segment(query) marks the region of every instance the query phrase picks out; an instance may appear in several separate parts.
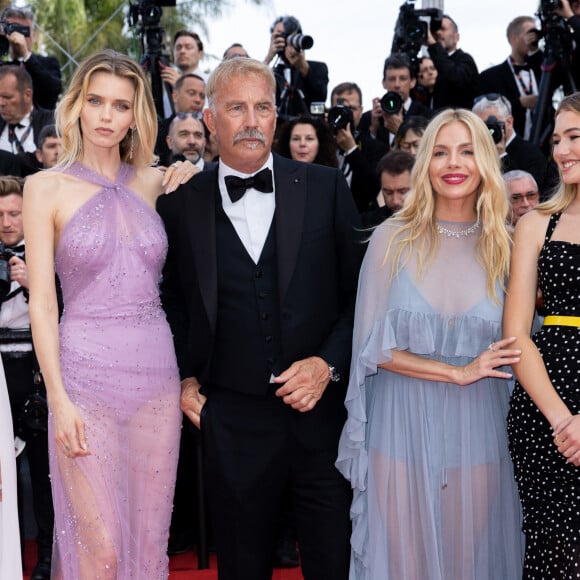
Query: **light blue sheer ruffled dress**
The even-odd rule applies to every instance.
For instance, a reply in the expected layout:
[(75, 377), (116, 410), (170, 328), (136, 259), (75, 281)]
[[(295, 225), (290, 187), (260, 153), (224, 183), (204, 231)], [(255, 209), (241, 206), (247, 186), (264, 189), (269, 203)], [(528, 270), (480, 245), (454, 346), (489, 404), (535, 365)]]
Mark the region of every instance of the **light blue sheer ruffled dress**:
[[(440, 236), (438, 249), (421, 276), (417, 276), (417, 256), (413, 254), (398, 275), (392, 278), (392, 261), (384, 258), (388, 242), (400, 226), (388, 220), (373, 232), (360, 275), (353, 342), (352, 368), (346, 402), (348, 417), (341, 437), (337, 467), (352, 484), (354, 495), (352, 507), (351, 580), (515, 580), (521, 578), (523, 548), (520, 527), (520, 509), (508, 448), (506, 424), (510, 386), (507, 380), (487, 378), (468, 386), (411, 378), (377, 368), (377, 364), (391, 360), (391, 350), (402, 350), (455, 365), (465, 365), (477, 357), (492, 342), (501, 338), (502, 307), (487, 296), (485, 273), (475, 254), (479, 233), (457, 237)], [(446, 229), (465, 229), (467, 224), (445, 224)]]

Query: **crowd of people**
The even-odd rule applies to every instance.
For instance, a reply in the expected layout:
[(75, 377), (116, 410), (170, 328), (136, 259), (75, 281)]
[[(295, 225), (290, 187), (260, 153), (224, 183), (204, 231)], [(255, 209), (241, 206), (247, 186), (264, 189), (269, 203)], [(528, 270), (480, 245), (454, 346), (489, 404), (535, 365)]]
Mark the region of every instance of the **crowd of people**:
[[(263, 61), (251, 58), (240, 42), (231, 43), (214, 71), (203, 70), (204, 44), (197, 32), (179, 29), (172, 37), (173, 64), (159, 67), (164, 91), (160, 107), (138, 62), (109, 48), (84, 59), (64, 89), (57, 60), (34, 53), (34, 16), (27, 10), (8, 7), (1, 20), (18, 25), (6, 34), (10, 49), (0, 77), (0, 578), (22, 575), (21, 559), (13, 557), (23, 543), (23, 460), (28, 461), (38, 551), (31, 580), (166, 579), (169, 555), (183, 552), (199, 541), (194, 493), (207, 503), (220, 580), (267, 580), (275, 566), (301, 566), (305, 580), (580, 579), (580, 425), (580, 260), (580, 92), (563, 96), (535, 141), (544, 55), (534, 17), (523, 15), (505, 24), (509, 51), (504, 62), (483, 71), (459, 45), (459, 26), (449, 14), (427, 29), (420, 56), (397, 52), (386, 56), (382, 70), (383, 95), (366, 112), (356, 78), (328, 88), (328, 65), (307, 59), (299, 19), (289, 15), (274, 20)], [(551, 9), (576, 47), (570, 54), (573, 81), (580, 64), (580, 0), (562, 0)]]

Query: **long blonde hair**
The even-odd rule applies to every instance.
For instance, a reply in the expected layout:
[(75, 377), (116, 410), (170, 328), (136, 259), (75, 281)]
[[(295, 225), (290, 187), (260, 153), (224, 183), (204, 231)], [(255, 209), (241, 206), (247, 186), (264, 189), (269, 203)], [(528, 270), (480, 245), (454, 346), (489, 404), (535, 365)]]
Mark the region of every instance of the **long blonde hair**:
[(411, 188), (403, 208), (390, 220), (401, 223), (399, 231), (389, 242), (385, 259), (392, 251), (393, 275), (397, 274), (407, 262), (413, 251), (417, 254), (419, 275), (424, 271), (424, 267), (433, 256), (438, 247), (438, 237), (435, 213), (437, 193), (433, 189), (429, 176), (429, 168), (437, 136), (442, 128), (454, 122), (462, 122), (470, 132), (474, 151), (474, 158), (482, 179), (477, 189), (476, 210), (477, 219), (481, 224), (481, 234), (477, 243), (478, 257), (487, 274), (487, 294), (497, 302), (501, 301), (496, 289), (497, 281), (504, 290), (509, 270), (510, 248), (510, 237), (506, 224), (509, 206), (501, 173), (498, 154), (488, 129), (480, 118), (470, 111), (463, 109), (446, 109), (431, 120), (421, 140), (411, 178)]
[[(85, 59), (76, 70), (70, 82), (69, 88), (58, 105), (55, 115), (57, 131), (62, 141), (62, 151), (58, 165), (67, 167), (80, 158), (82, 151), (82, 132), (80, 124), (80, 116), (91, 79), (95, 73), (103, 72), (127, 79), (133, 84), (135, 91), (133, 106), (135, 129), (129, 130), (119, 145), (121, 160), (139, 166), (152, 164), (155, 158), (153, 153), (157, 132), (157, 121), (155, 107), (149, 86), (140, 66), (127, 56), (109, 49), (105, 49)], [(131, 142), (133, 138), (133, 153), (131, 157)]]
[[(552, 197), (543, 203), (537, 205), (534, 209), (548, 215), (564, 211), (575, 199), (578, 191), (578, 184), (574, 183), (566, 184), (561, 180), (558, 188)], [(564, 98), (560, 103), (555, 114), (555, 119), (561, 112), (571, 112), (580, 116), (580, 93), (576, 92)]]

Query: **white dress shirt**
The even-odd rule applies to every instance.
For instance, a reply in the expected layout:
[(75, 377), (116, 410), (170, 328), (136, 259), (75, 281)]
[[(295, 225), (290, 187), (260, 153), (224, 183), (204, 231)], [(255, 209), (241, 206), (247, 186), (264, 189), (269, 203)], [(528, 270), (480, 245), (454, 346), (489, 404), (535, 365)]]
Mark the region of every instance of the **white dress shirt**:
[(266, 163), (257, 171), (251, 174), (242, 173), (229, 167), (220, 159), (218, 173), (218, 183), (224, 210), (249, 255), (256, 264), (259, 260), (274, 216), (275, 206), (275, 191), (264, 193), (252, 188), (248, 189), (243, 197), (235, 203), (231, 201), (225, 183), (225, 177), (231, 175), (246, 178), (254, 175), (263, 169), (268, 168), (273, 171), (273, 158), (271, 153)]

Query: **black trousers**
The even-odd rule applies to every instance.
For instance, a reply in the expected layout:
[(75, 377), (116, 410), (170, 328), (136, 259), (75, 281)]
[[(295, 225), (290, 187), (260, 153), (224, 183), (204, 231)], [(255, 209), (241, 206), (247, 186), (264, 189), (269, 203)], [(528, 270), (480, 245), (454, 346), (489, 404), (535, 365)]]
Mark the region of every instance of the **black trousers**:
[[(27, 442), (24, 453), (28, 458), (30, 473), (34, 515), (38, 530), (37, 538), (38, 552), (41, 557), (50, 556), (52, 552), (54, 517), (49, 471), (48, 448), (48, 436), (46, 432), (30, 432), (24, 431), (18, 435)], [(15, 358), (3, 352), (2, 357), (6, 379), (15, 434), (18, 429), (18, 417), (25, 401), (35, 388), (33, 381), (33, 360), (32, 355)], [(18, 469), (18, 489), (22, 490), (20, 469)], [(23, 520), (20, 513), (20, 521), (22, 526)]]
[(272, 577), (273, 559), (281, 512), (285, 507), (284, 500), (289, 497), (296, 524), (304, 580), (347, 580), (350, 552), (350, 487), (334, 466), (338, 442), (331, 448), (322, 449), (315, 445), (311, 448), (298, 443), (294, 435), (296, 412), (272, 394), (265, 396), (251, 396), (224, 390), (211, 390), (202, 414), (202, 432), (206, 481), (211, 517), (213, 522), (218, 560), (219, 580), (266, 580)]

